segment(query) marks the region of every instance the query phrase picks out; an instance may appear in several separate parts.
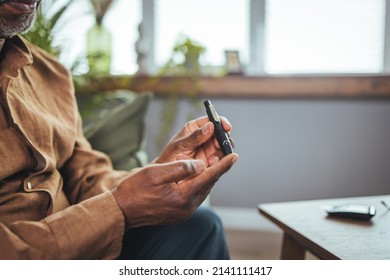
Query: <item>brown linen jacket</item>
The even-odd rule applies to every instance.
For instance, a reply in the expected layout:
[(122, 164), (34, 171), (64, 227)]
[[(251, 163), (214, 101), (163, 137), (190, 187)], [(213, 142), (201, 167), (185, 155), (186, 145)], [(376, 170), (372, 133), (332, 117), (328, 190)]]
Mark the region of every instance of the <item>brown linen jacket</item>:
[(109, 190), (116, 186), (129, 173), (124, 171), (114, 171), (108, 157), (104, 154), (93, 150), (83, 135), (71, 77), (66, 69), (48, 54), (18, 36), (6, 41), (0, 55), (0, 224), (0, 259), (114, 259), (120, 254), (125, 225), (123, 213)]

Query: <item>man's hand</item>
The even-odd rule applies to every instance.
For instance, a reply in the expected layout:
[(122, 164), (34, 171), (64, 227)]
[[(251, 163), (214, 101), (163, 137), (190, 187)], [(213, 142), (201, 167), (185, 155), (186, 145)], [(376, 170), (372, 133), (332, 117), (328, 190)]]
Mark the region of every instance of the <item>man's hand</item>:
[(231, 154), (223, 158), (208, 168), (206, 166), (202, 160), (182, 160), (161, 164), (152, 164), (136, 171), (123, 180), (112, 192), (124, 214), (126, 218), (127, 227), (138, 227), (150, 225), (177, 223), (188, 219), (207, 196), (213, 186), (223, 174), (229, 170), (238, 158), (237, 154)]
[[(187, 123), (181, 131), (173, 137), (161, 154), (152, 164), (133, 172), (119, 184), (113, 193), (126, 218), (127, 227), (138, 227), (150, 225), (166, 224), (182, 222), (190, 217), (207, 196), (214, 185), (223, 174), (227, 172), (238, 159), (238, 154), (224, 156), (217, 142), (213, 137), (214, 127), (206, 116)], [(225, 118), (221, 118), (225, 131), (230, 132), (232, 128), (230, 124)]]
[[(209, 121), (207, 117), (203, 117), (198, 119), (188, 122), (181, 131), (174, 136), (160, 155), (154, 162), (159, 163), (169, 162), (177, 160), (190, 159), (200, 159), (204, 162), (206, 166), (211, 166), (220, 160), (224, 155), (219, 146), (218, 142), (213, 138), (214, 128), (213, 124)], [(232, 127), (225, 117), (221, 117), (222, 124), (226, 132), (230, 133)]]

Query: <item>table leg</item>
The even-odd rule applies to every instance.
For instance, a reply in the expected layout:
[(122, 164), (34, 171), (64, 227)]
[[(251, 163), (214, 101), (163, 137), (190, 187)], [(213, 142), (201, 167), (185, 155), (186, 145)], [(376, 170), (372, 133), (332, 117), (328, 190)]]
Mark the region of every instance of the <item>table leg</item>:
[(305, 257), (305, 248), (293, 238), (285, 232), (283, 235), (283, 242), (281, 255), (281, 259), (284, 260), (303, 260)]

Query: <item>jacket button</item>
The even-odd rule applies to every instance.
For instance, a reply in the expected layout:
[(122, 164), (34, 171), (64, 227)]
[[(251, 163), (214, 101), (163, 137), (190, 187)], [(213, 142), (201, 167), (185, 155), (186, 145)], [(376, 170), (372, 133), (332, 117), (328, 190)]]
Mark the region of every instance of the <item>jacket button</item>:
[(30, 190), (32, 189), (32, 184), (29, 180), (27, 183), (27, 189)]

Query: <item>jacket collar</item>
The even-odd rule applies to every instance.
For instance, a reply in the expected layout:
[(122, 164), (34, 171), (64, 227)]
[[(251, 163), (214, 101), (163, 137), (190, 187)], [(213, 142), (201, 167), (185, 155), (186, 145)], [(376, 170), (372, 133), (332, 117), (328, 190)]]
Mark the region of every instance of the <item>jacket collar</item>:
[(15, 78), (19, 75), (19, 70), (24, 67), (33, 63), (33, 56), (26, 40), (20, 36), (16, 36), (6, 40), (3, 47), (2, 52), (4, 52), (2, 61), (0, 63), (0, 76), (11, 78)]

